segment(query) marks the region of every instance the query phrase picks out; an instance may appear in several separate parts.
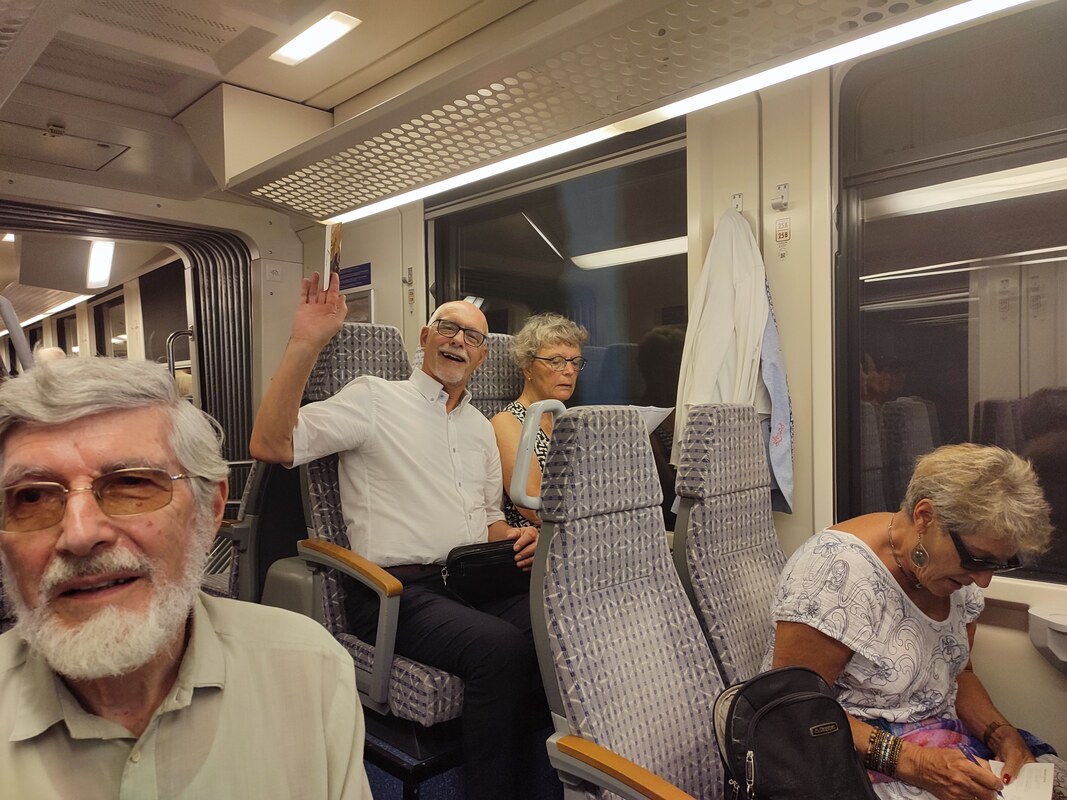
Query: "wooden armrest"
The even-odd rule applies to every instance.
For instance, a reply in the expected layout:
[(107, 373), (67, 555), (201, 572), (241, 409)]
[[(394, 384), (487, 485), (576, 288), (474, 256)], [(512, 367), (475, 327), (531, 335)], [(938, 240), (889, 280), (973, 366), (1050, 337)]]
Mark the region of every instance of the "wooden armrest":
[(626, 785), (651, 800), (695, 800), (690, 795), (653, 773), (606, 748), (575, 735), (565, 735), (556, 740), (556, 746), (560, 752), (595, 768)]
[(307, 539), (298, 542), (298, 549), (301, 553), (309, 551), (325, 557), (361, 575), (385, 597), (399, 596), (404, 586), (399, 580), (377, 565), (349, 550), (331, 542), (320, 539)]

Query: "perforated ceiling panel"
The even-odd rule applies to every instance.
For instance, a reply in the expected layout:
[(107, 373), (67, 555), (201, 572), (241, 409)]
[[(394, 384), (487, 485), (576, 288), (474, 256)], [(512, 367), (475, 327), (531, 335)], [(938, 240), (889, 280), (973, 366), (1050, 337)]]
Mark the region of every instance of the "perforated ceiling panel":
[(150, 95), (159, 95), (172, 89), (183, 82), (187, 76), (176, 71), (112, 56), (70, 41), (55, 39), (50, 43), (36, 63), (37, 68), (53, 71), (62, 77), (91, 75), (94, 81), (119, 89)]
[(6, 54), (13, 46), (20, 33), (29, 21), (37, 7), (41, 4), (41, 0), (0, 0), (0, 64)]
[(182, 8), (180, 3), (171, 4), (141, 0), (87, 0), (77, 11), (80, 16), (127, 32), (149, 37), (168, 44), (211, 56), (240, 33), (240, 28)]
[(796, 51), (803, 51), (870, 26), (935, 5), (951, 5), (932, 0), (678, 0), (586, 42), (486, 84), (476, 86), (396, 126), (377, 131), (359, 130), (333, 152), (258, 186), (239, 187), (250, 195), (318, 219), (325, 219), (428, 182), (466, 170), (498, 156), (595, 125)]

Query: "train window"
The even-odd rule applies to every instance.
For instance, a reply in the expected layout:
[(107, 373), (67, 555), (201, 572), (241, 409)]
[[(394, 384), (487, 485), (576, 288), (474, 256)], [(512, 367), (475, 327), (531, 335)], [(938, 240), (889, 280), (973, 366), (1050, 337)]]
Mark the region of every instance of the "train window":
[[(1067, 233), (1062, 224), (1067, 208), (1067, 78), (1054, 70), (1031, 91), (1011, 78), (1019, 60), (1046, 65), (1031, 74), (1045, 74), (1051, 63), (1067, 64), (1061, 42), (1067, 30), (1067, 9), (1059, 4), (869, 61), (850, 72), (842, 83), (840, 120), (843, 283), (838, 286), (844, 315), (838, 319), (839, 373), (850, 377), (839, 389), (838, 443), (839, 517), (898, 508), (916, 457), (940, 444), (968, 441), (998, 444), (1032, 459), (1053, 511), (1054, 543), (1051, 551), (1027, 565), (1026, 577), (1067, 583), (1067, 324)], [(996, 111), (966, 131), (957, 126), (955, 106), (941, 102), (947, 96), (980, 98)]]
[(93, 314), (95, 337), (95, 348), (97, 356), (107, 356), (123, 358), (127, 357), (127, 340), (124, 297), (120, 294), (103, 301), (93, 306)]
[(43, 324), (39, 323), (25, 329), (28, 345), (32, 353), (38, 346), (43, 345)]
[[(189, 329), (189, 324), (185, 301), (186, 291), (184, 266), (181, 261), (174, 261), (141, 276), (138, 280), (140, 290), (142, 322), (145, 334), (145, 355), (147, 360), (167, 363), (167, 340), (171, 333)], [(175, 362), (189, 361), (189, 337), (176, 337), (173, 343)]]
[(76, 314), (69, 314), (56, 318), (56, 323), (57, 345), (68, 354), (77, 354), (79, 350), (77, 331), (77, 321)]
[[(673, 369), (673, 383), (660, 375), (672, 370), (655, 368), (670, 362), (675, 344), (679, 361), (687, 315), (685, 151), (680, 141), (664, 153), (607, 162), (537, 181), (536, 189), (503, 191), (458, 211), (434, 217), (431, 224), (432, 262), (436, 267), (436, 303), (464, 297), (480, 298), (492, 331), (516, 333), (531, 313), (554, 311), (583, 324), (591, 334), (584, 353), (590, 363), (577, 386), (573, 403), (630, 403), (673, 406), (678, 369)], [(670, 254), (630, 262), (618, 249), (652, 243), (670, 249)], [(656, 350), (656, 358), (638, 359), (641, 348)], [(640, 365), (654, 371), (646, 378)]]

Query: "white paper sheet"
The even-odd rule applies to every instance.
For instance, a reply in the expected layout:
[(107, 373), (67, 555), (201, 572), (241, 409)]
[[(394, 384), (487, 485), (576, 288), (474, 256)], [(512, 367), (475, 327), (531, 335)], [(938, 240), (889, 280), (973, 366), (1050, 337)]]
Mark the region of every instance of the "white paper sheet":
[[(1054, 782), (1054, 765), (1050, 763), (1028, 763), (1023, 765), (1022, 769), (1002, 791), (1004, 800), (1051, 800)], [(988, 762), (992, 771), (999, 777), (1004, 766), (1003, 762), (992, 760)]]

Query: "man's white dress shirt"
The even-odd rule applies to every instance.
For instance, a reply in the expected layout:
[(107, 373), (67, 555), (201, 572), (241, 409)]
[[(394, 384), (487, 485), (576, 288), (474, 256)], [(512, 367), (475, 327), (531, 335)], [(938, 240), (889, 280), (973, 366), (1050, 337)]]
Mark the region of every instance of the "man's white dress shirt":
[(448, 396), (441, 384), (419, 369), (406, 381), (389, 381), (369, 376), (356, 378), (331, 398), (302, 407), (293, 437), (294, 466), (337, 452), (339, 460), (339, 486), (342, 511), (352, 549), (380, 566), (441, 563), (451, 548), (487, 540), (487, 525), (504, 518), (500, 510), (502, 487), (500, 463), (493, 430), (487, 419), (471, 405), (467, 391), (451, 414), (446, 411)]

